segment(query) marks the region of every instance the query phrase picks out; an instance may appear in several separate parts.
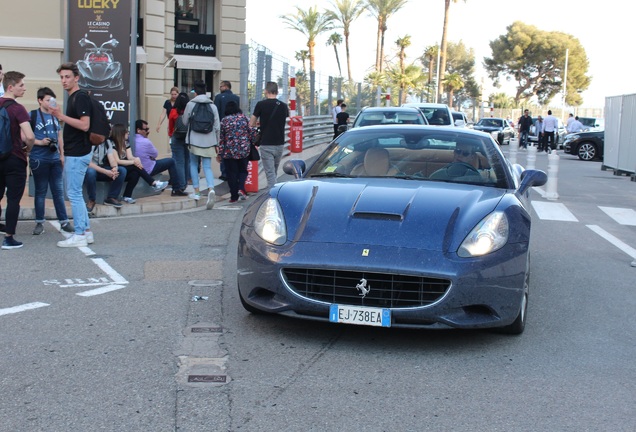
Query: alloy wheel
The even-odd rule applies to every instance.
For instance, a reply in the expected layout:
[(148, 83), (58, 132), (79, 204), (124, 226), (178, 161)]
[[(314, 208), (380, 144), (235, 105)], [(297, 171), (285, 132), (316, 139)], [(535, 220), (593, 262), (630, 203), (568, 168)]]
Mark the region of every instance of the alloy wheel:
[(579, 145), (578, 151), (578, 156), (581, 160), (588, 161), (593, 160), (596, 156), (597, 151), (596, 150), (596, 146), (592, 143), (588, 142), (584, 142)]

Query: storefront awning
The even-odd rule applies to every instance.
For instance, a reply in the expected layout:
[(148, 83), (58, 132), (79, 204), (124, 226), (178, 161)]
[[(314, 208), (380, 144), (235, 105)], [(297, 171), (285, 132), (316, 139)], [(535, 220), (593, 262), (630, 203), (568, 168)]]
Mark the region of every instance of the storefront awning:
[(198, 56), (175, 54), (167, 61), (164, 67), (175, 66), (179, 69), (211, 70), (222, 70), (222, 63), (216, 57)]

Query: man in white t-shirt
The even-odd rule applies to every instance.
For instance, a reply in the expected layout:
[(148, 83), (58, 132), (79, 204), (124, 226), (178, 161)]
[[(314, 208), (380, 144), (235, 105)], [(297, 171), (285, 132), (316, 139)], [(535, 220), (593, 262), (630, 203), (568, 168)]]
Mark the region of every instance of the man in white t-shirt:
[(337, 114), (341, 112), (342, 111), (341, 106), (341, 104), (345, 101), (341, 99), (338, 99), (335, 106), (332, 109), (332, 113), (334, 128), (334, 139), (337, 137), (338, 133), (338, 125)]

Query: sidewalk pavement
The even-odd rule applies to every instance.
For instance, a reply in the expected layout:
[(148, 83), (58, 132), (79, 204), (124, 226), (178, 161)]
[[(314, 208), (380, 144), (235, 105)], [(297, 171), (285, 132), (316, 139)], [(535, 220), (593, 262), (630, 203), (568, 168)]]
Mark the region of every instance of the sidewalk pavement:
[[(167, 188), (162, 193), (151, 196), (136, 198), (136, 204), (129, 204), (123, 203), (120, 209), (98, 203), (90, 217), (94, 218), (175, 212), (200, 208), (206, 209), (206, 195), (202, 194), (201, 200), (196, 201), (187, 197), (171, 196), (171, 189)], [(34, 198), (28, 194), (28, 180), (20, 205), (20, 221), (35, 219)], [(281, 162), (278, 175), (283, 174), (282, 168), (285, 161), (292, 159), (301, 159), (306, 160), (317, 155), (325, 148), (327, 144), (323, 144), (310, 147), (300, 153), (292, 153), (284, 156)], [(216, 205), (228, 204), (230, 198), (229, 189), (226, 182), (215, 179)], [(50, 220), (56, 220), (56, 215), (52, 199), (47, 198), (45, 204), (45, 219)], [(259, 192), (265, 189), (267, 185), (266, 177), (259, 163)], [(4, 220), (6, 205), (6, 196), (0, 203), (2, 207), (2, 220)], [(208, 188), (204, 177), (200, 181), (200, 190), (204, 191)], [(68, 217), (72, 218), (70, 203), (66, 201)], [(187, 190), (189, 193), (193, 191), (190, 185)]]

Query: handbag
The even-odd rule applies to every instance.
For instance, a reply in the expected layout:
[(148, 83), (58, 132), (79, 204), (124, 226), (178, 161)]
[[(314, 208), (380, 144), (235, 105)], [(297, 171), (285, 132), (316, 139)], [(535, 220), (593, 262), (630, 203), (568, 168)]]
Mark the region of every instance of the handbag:
[(257, 147), (254, 143), (250, 143), (250, 153), (248, 159), (250, 161), (256, 161), (260, 160), (260, 154)]
[(252, 128), (251, 133), (251, 141), (250, 141), (253, 146), (259, 146), (261, 141), (262, 137), (261, 129), (257, 127), (258, 128)]

